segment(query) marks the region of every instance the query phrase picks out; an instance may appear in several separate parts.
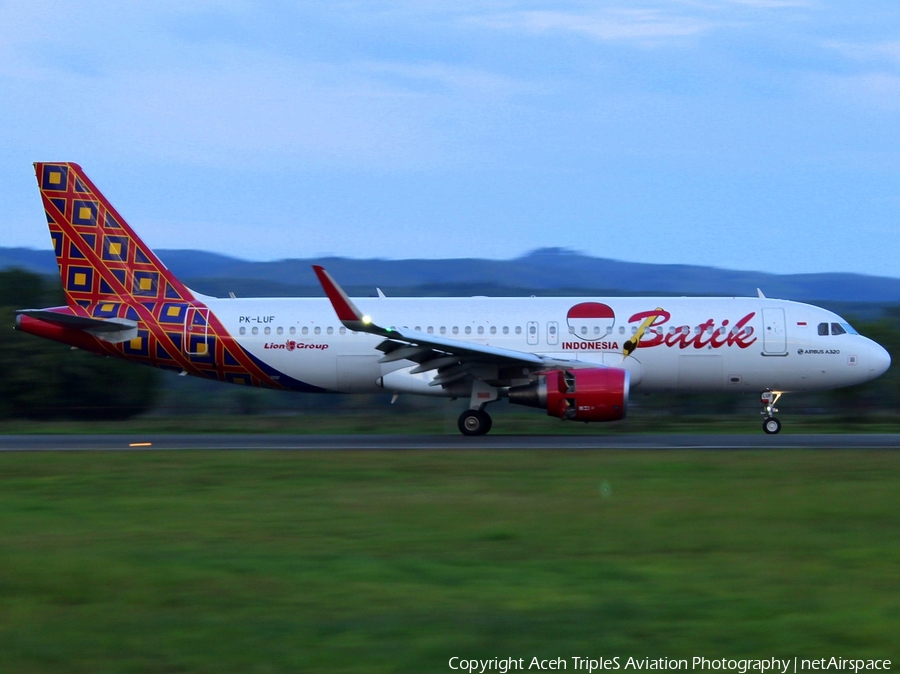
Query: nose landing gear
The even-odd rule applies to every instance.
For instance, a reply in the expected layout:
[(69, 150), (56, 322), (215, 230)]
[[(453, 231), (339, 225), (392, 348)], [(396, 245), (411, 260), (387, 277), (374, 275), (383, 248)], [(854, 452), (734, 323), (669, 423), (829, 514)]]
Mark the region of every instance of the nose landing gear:
[(775, 404), (782, 394), (782, 392), (766, 391), (761, 394), (761, 403), (765, 409), (761, 412), (765, 417), (763, 424), (763, 429), (766, 434), (777, 434), (781, 429), (781, 422), (773, 414), (779, 411), (775, 406)]

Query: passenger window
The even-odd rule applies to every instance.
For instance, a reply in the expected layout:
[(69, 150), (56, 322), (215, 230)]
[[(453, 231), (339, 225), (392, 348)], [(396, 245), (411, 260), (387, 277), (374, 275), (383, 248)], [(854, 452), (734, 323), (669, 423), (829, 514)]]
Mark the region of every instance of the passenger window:
[(837, 335), (846, 334), (846, 330), (838, 323), (832, 323), (831, 326), (832, 335)]
[(258, 334), (258, 327), (253, 327), (252, 330), (251, 330), (254, 335)]
[(494, 326), (493, 325), (490, 329), (490, 333), (492, 334), (496, 334), (497, 332), (497, 328)]
[(459, 333), (459, 329), (458, 326), (454, 326), (452, 329), (452, 334), (456, 335)]
[(302, 329), (302, 333), (303, 335), (307, 335), (309, 331), (308, 327), (303, 327)]
[(241, 327), (239, 331), (240, 334), (243, 335), (246, 333), (246, 329), (245, 327)]
[(327, 334), (331, 335), (332, 333), (333, 335), (333, 327), (330, 327), (330, 325), (327, 329)]
[(293, 335), (296, 333), (296, 328), (292, 326), (293, 327), (290, 327), (289, 332), (292, 336)]
[(427, 329), (427, 333), (429, 334), (433, 334), (434, 332), (434, 330), (432, 326), (428, 326)]
[(279, 326), (276, 330), (277, 334), (279, 335), (283, 334), (283, 328)]
[(339, 331), (341, 335), (345, 335), (346, 333), (346, 329), (345, 327), (341, 327), (339, 330)]
[(442, 335), (446, 334), (446, 328), (445, 326), (441, 326), (440, 329), (440, 334), (442, 334)]
[(319, 327), (315, 327), (314, 329), (314, 333), (317, 335), (321, 334), (321, 328)]
[(484, 333), (484, 329), (483, 326), (479, 326), (477, 329), (478, 334), (480, 335)]
[(828, 327), (828, 323), (822, 323), (818, 324), (818, 335), (821, 336), (827, 336), (829, 333)]
[(470, 326), (466, 326), (464, 331), (466, 335), (471, 334), (471, 328)]
[(508, 326), (504, 326), (503, 329), (503, 334), (509, 334), (509, 330)]
[(522, 333), (522, 329), (521, 326), (516, 326), (515, 331), (516, 334), (519, 335)]
[(264, 328), (264, 332), (267, 336), (268, 335), (271, 333), (271, 328), (267, 326), (267, 327)]
[(529, 329), (529, 332), (531, 335), (535, 335), (536, 333), (536, 326), (532, 325)]

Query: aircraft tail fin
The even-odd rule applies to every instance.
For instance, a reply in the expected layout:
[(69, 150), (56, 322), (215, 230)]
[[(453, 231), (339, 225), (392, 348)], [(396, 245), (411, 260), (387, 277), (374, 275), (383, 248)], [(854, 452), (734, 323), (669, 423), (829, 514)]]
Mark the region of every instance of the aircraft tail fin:
[(133, 298), (140, 301), (191, 300), (195, 297), (165, 266), (137, 235), (84, 173), (79, 165), (69, 162), (39, 163), (34, 166), (68, 305), (86, 309), (98, 303)]

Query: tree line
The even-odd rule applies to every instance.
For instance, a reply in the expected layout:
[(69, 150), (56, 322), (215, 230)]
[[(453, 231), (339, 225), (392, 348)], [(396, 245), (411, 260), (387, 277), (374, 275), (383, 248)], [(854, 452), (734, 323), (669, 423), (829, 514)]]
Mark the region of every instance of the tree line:
[(89, 353), (14, 330), (16, 309), (64, 305), (65, 300), (57, 278), (53, 281), (29, 272), (14, 269), (0, 272), (0, 400), (0, 418), (53, 419), (124, 419), (146, 411), (153, 406), (159, 391), (160, 373), (155, 369)]

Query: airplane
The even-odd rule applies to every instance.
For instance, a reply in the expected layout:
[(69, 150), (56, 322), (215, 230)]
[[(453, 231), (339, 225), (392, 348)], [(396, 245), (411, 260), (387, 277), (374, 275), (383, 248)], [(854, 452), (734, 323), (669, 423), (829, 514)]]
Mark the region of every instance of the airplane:
[(213, 298), (187, 288), (166, 268), (75, 162), (34, 163), (35, 171), (66, 298), (67, 306), (17, 311), (16, 329), (95, 353), (235, 385), (320, 393), (393, 393), (467, 399), (468, 407), (459, 415), (458, 428), (466, 436), (484, 435), (493, 425), (485, 407), (505, 397), (510, 403), (543, 409), (549, 416), (571, 421), (604, 422), (625, 418), (630, 393), (666, 391), (723, 393), (760, 392), (764, 433), (774, 434), (782, 430), (775, 405), (782, 393), (831, 389), (863, 383), (882, 375), (892, 363), (888, 352), (829, 310), (797, 302), (757, 297), (486, 298), (386, 298), (380, 290), (377, 297), (351, 299), (322, 266), (312, 268), (327, 298)]

